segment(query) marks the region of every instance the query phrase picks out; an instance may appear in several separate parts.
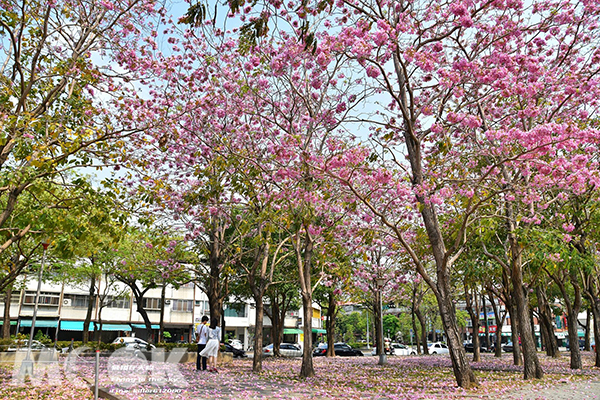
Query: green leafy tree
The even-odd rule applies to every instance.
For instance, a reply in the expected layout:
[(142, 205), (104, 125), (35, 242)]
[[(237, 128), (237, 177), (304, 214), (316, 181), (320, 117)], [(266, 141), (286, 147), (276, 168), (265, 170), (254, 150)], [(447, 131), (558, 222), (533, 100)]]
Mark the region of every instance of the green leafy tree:
[(74, 178), (66, 173), (74, 169), (89, 166), (105, 157), (107, 161), (120, 144), (119, 140), (137, 128), (119, 128), (98, 95), (103, 90), (109, 98), (123, 93), (116, 79), (118, 75), (106, 65), (95, 63), (92, 54), (100, 52), (107, 56), (114, 55), (131, 36), (135, 26), (143, 26), (145, 18), (152, 10), (141, 0), (111, 2), (111, 8), (102, 3), (59, 3), (40, 1), (21, 2), (9, 0), (3, 3), (0, 12), (0, 36), (3, 61), (0, 67), (0, 177), (0, 254), (10, 250), (11, 246), (28, 235), (47, 230), (43, 225), (48, 209), (65, 207), (69, 200), (70, 188), (79, 185), (82, 178)]
[[(176, 248), (179, 244), (174, 235), (170, 235), (169, 232), (161, 229), (143, 230), (130, 229), (126, 234), (112, 254), (106, 254), (105, 264), (108, 272), (112, 274), (121, 282), (128, 286), (131, 290), (136, 302), (136, 311), (142, 316), (148, 332), (152, 332), (151, 323), (145, 307), (145, 295), (151, 289), (170, 284), (177, 286), (182, 283), (190, 280), (187, 269), (180, 264)], [(161, 305), (161, 311), (164, 304), (164, 298)]]

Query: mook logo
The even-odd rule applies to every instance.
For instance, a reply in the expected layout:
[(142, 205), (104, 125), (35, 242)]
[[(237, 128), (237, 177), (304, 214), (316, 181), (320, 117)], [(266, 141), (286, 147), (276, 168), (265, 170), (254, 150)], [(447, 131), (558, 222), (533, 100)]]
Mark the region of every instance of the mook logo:
[(109, 380), (112, 384), (122, 388), (130, 388), (136, 385), (145, 384), (150, 384), (156, 386), (166, 386), (182, 388), (190, 386), (181, 373), (179, 367), (179, 362), (186, 354), (186, 350), (177, 348), (168, 353), (161, 349), (153, 349), (150, 353), (150, 359), (146, 359), (147, 352), (137, 352), (133, 353), (123, 348), (119, 348), (108, 357), (106, 369)]
[[(186, 354), (186, 349), (175, 348), (167, 354), (163, 349), (154, 349), (150, 352), (137, 351), (133, 352), (124, 347), (116, 350), (107, 357), (100, 357), (99, 368), (99, 386), (109, 386), (123, 390), (128, 390), (137, 385), (151, 385), (155, 387), (184, 388), (189, 387), (188, 383), (181, 373), (179, 366), (181, 360)], [(27, 357), (15, 357), (11, 385), (18, 386), (25, 384), (29, 386), (47, 386), (60, 385), (66, 380), (76, 387), (87, 388), (94, 379), (96, 358), (94, 350), (88, 347), (82, 347), (71, 351), (62, 361), (55, 350), (49, 349), (38, 352), (33, 360)]]

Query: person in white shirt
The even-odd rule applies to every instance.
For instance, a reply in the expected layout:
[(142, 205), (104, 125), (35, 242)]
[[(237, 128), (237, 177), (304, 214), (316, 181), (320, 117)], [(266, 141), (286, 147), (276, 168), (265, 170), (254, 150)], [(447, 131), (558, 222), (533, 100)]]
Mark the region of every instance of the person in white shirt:
[(208, 341), (209, 328), (208, 325), (209, 318), (207, 316), (203, 316), (200, 323), (196, 328), (196, 341), (198, 345), (197, 351), (197, 355), (196, 370), (207, 370), (207, 358), (200, 355), (201, 351), (205, 348)]
[(221, 330), (217, 322), (213, 321), (210, 326), (209, 335), (209, 339), (207, 343), (205, 348), (201, 351), (200, 355), (204, 357), (208, 357), (208, 361), (209, 365), (208, 370), (211, 372), (218, 372), (217, 367), (217, 357), (220, 347), (220, 342)]

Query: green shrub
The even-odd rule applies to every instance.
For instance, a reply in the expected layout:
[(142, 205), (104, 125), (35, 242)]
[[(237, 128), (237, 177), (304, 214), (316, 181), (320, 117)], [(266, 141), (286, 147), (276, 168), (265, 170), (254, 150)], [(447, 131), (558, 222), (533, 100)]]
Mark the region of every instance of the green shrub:
[[(57, 341), (56, 343), (56, 347), (60, 349), (70, 347), (71, 345), (71, 341)], [(73, 344), (73, 348), (77, 348), (82, 346), (82, 342), (80, 341), (74, 341)]]
[(124, 346), (124, 344), (118, 343), (117, 344), (109, 343), (90, 341), (84, 346), (82, 341), (59, 341), (55, 344), (58, 349), (69, 348), (73, 345), (73, 350), (82, 347), (86, 347), (90, 349), (90, 351), (100, 350), (101, 351), (114, 351), (119, 348)]
[(14, 339), (0, 339), (0, 351), (7, 351), (8, 347), (14, 342)]
[(34, 340), (38, 340), (40, 342), (45, 345), (50, 345), (53, 343), (52, 342), (51, 338), (40, 330), (41, 331), (38, 331), (34, 337)]
[(171, 351), (174, 348), (185, 348), (189, 351), (196, 351), (197, 349), (197, 344), (193, 343), (179, 343), (163, 342), (159, 342), (154, 345), (158, 348), (164, 348), (166, 352), (167, 351)]

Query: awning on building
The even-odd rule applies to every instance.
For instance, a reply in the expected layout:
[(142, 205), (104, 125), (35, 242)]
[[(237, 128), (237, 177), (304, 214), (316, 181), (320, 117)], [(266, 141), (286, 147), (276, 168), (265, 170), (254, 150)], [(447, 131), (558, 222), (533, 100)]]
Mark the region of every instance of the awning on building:
[[(103, 323), (102, 326), (102, 331), (125, 331), (129, 332), (133, 330), (132, 329), (130, 325), (126, 324), (109, 324)], [(100, 325), (99, 324), (98, 329), (100, 329)]]
[[(36, 318), (35, 327), (38, 328), (57, 328), (58, 326), (58, 320), (37, 320)], [(19, 322), (20, 327), (31, 327), (32, 325), (32, 320), (30, 319), (23, 319)]]
[[(84, 325), (84, 321), (64, 321), (63, 319), (60, 323), (60, 330), (67, 331), (83, 331)], [(89, 327), (89, 331), (93, 331), (94, 329), (94, 323), (90, 321)]]
[[(10, 321), (10, 325), (12, 326), (16, 326), (17, 325), (17, 321)], [(2, 326), (4, 322), (3, 320), (0, 320), (0, 326)]]
[(313, 327), (312, 332), (317, 333), (323, 334), (327, 332), (326, 331), (325, 329), (314, 328)]
[(284, 334), (302, 334), (304, 333), (303, 330), (299, 329), (291, 328), (284, 328), (283, 333)]
[[(131, 324), (132, 327), (138, 329), (146, 329), (146, 325), (144, 324)], [(160, 325), (154, 324), (152, 324), (151, 327), (154, 331), (155, 328), (156, 330), (160, 329)]]

